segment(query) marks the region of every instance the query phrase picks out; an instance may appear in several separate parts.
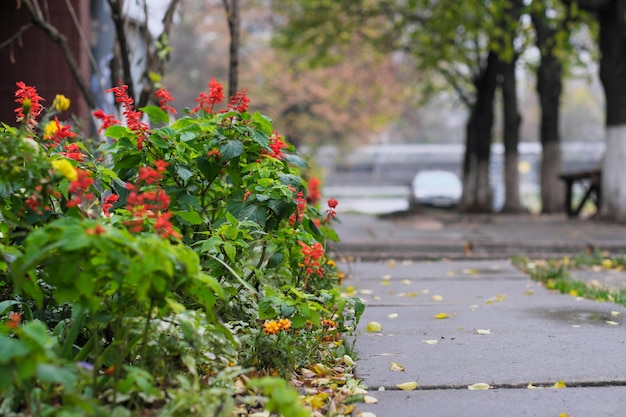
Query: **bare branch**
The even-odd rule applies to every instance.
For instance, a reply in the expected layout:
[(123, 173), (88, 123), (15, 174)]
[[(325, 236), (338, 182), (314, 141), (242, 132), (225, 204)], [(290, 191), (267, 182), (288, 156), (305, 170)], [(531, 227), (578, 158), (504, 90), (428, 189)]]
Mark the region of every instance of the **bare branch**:
[(27, 23), (29, 24), (24, 25), (13, 35), (5, 41), (1, 43), (0, 44), (0, 50), (11, 44), (14, 40), (18, 38), (25, 32), (32, 27), (32, 23)]
[(130, 52), (128, 46), (124, 24), (124, 19), (121, 8), (122, 8), (122, 0), (108, 0), (111, 11), (111, 16), (114, 23), (118, 43), (120, 50), (120, 56), (122, 63), (122, 79), (124, 84), (128, 86), (128, 92), (129, 96), (135, 98), (134, 91), (134, 87), (132, 77), (130, 59)]

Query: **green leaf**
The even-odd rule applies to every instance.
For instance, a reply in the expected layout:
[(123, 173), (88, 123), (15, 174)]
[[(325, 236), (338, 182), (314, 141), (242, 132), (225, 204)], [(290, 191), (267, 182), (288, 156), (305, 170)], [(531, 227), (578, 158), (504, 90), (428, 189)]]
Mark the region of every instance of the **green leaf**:
[(61, 384), (70, 389), (73, 388), (77, 380), (77, 375), (70, 368), (43, 363), (38, 363), (36, 370), (36, 375), (42, 382), (52, 384), (57, 383)]
[(83, 228), (78, 225), (72, 225), (65, 227), (61, 236), (61, 240), (63, 244), (63, 249), (68, 251), (72, 251), (82, 249), (86, 247), (90, 244), (90, 239)]
[(15, 300), (6, 300), (1, 302), (0, 303), (0, 315), (4, 314), (7, 310), (9, 310), (12, 306), (20, 304), (21, 303)]
[(165, 124), (169, 123), (169, 118), (168, 114), (159, 107), (154, 105), (150, 105), (138, 109), (142, 111), (149, 116), (150, 122), (156, 124), (161, 123)]
[(182, 181), (186, 181), (194, 175), (192, 171), (185, 167), (180, 165), (176, 165), (176, 171), (179, 176), (184, 180)]
[(221, 163), (217, 163), (208, 159), (204, 157), (200, 157), (196, 159), (197, 167), (200, 172), (208, 181), (212, 181), (216, 178), (220, 171), (222, 167)]
[(267, 268), (274, 268), (278, 266), (283, 262), (284, 258), (284, 253), (280, 252), (276, 252), (271, 256), (267, 262)]
[(238, 140), (229, 140), (220, 147), (220, 151), (221, 155), (224, 160), (230, 160), (237, 157), (241, 156), (244, 152), (244, 148), (242, 142)]
[(116, 168), (121, 169), (128, 169), (137, 167), (140, 163), (142, 159), (140, 154), (128, 154), (118, 160), (115, 164)]
[(167, 149), (171, 147), (171, 143), (166, 139), (157, 134), (152, 134), (149, 139), (150, 143), (155, 146), (162, 149)]
[(9, 363), (15, 358), (23, 357), (28, 355), (31, 350), (27, 344), (20, 340), (9, 337), (4, 335), (0, 335), (0, 365)]
[(105, 136), (115, 139), (121, 139), (122, 137), (126, 137), (131, 136), (129, 129), (124, 126), (118, 125), (114, 125), (109, 127), (105, 130)]
[(304, 159), (297, 155), (291, 154), (285, 154), (285, 161), (286, 161), (292, 165), (297, 167), (300, 168), (308, 168), (308, 164)]
[(183, 142), (187, 142), (193, 140), (197, 137), (196, 133), (190, 132), (185, 132), (180, 135), (180, 140)]
[(236, 261), (236, 250), (235, 246), (231, 243), (227, 241), (228, 242), (224, 242), (223, 247), (224, 251), (231, 262), (235, 263)]
[(191, 225), (196, 225), (203, 224), (204, 220), (197, 212), (193, 210), (188, 210), (190, 211), (173, 211), (174, 215), (180, 218), (185, 222), (190, 224)]

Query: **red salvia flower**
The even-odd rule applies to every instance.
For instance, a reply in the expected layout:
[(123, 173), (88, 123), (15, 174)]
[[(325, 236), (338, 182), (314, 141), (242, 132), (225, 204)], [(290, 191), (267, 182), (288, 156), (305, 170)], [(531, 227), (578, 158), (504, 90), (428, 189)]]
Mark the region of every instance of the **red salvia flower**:
[(161, 88), (155, 92), (156, 97), (159, 99), (159, 105), (162, 110), (168, 112), (168, 111), (172, 113), (172, 114), (176, 114), (177, 113), (175, 109), (168, 105), (167, 103), (173, 101), (174, 99), (166, 88)]
[(133, 107), (134, 100), (127, 95), (128, 85), (123, 85), (120, 80), (120, 85), (107, 90), (105, 92), (114, 92), (116, 102), (121, 103), (124, 108), (123, 115), (125, 115), (127, 127), (134, 133), (137, 140), (137, 147), (140, 151), (143, 147), (143, 143), (148, 139), (150, 133), (149, 126), (145, 123), (141, 121), (143, 114), (141, 111), (135, 111)]
[(72, 138), (77, 136), (77, 134), (71, 131), (71, 126), (67, 125), (62, 125), (59, 121), (55, 115), (54, 122), (56, 125), (56, 130), (55, 128), (54, 133), (49, 136), (44, 136), (44, 139), (48, 140), (52, 142), (51, 147), (55, 147), (66, 138)]
[(279, 159), (283, 159), (285, 155), (281, 150), (290, 147), (284, 142), (284, 138), (276, 132), (273, 132), (269, 139), (269, 145), (271, 152), (264, 150), (261, 151), (262, 154), (268, 155), (274, 158)]
[(28, 129), (31, 129), (38, 125), (36, 119), (44, 109), (40, 102), (45, 100), (40, 96), (39, 96), (35, 88), (36, 87), (28, 86), (22, 81), (16, 83), (17, 89), (15, 93), (15, 102), (21, 105), (13, 111), (16, 113), (16, 121), (19, 122), (25, 121)]
[(213, 113), (214, 106), (221, 103), (224, 98), (223, 88), (222, 85), (213, 78), (208, 84), (209, 89), (209, 93), (201, 92), (195, 102), (198, 103), (198, 106), (191, 110), (189, 114), (193, 114), (201, 110), (202, 110), (208, 113)]
[(324, 275), (324, 270), (321, 264), (323, 262), (324, 254), (324, 249), (322, 245), (318, 242), (316, 242), (310, 246), (299, 240), (298, 243), (302, 248), (302, 253), (304, 256), (304, 264), (306, 267), (306, 274), (316, 274), (321, 277), (325, 276)]
[(121, 124), (119, 120), (116, 119), (114, 115), (108, 115), (101, 109), (100, 109), (93, 112), (93, 116), (102, 121), (101, 125), (97, 132), (99, 134), (110, 126), (117, 125)]
[(173, 237), (177, 239), (181, 237), (180, 233), (176, 232), (173, 228), (173, 226), (170, 220), (173, 213), (171, 212), (162, 213), (158, 216), (154, 225), (155, 231), (160, 234), (160, 236), (164, 238)]
[(65, 145), (65, 151), (61, 152), (58, 153), (70, 159), (80, 162), (84, 160), (85, 156), (81, 151), (79, 146), (75, 143), (71, 143), (73, 144), (69, 144)]
[(337, 199), (336, 198), (332, 197), (326, 201), (329, 208), (326, 211), (327, 214), (325, 219), (323, 220), (326, 222), (330, 221), (331, 219), (336, 217), (336, 212), (335, 208), (337, 207), (338, 203)]
[(228, 106), (229, 110), (235, 110), (241, 113), (245, 112), (248, 108), (248, 104), (251, 100), (246, 96), (246, 89), (242, 89), (242, 91), (236, 93), (235, 96), (231, 97), (230, 102)]
[(110, 209), (113, 208), (113, 203), (117, 202), (119, 198), (119, 196), (114, 194), (112, 194), (106, 197), (105, 197), (103, 202), (102, 207), (103, 212), (106, 217), (110, 217)]
[(306, 200), (303, 195), (303, 191), (299, 191), (296, 196), (295, 199), (297, 206), (296, 212), (291, 215), (289, 219), (291, 226), (303, 220), (306, 209)]
[(321, 182), (317, 177), (311, 177), (307, 184), (307, 198), (308, 202), (312, 205), (317, 205), (317, 204), (321, 198), (320, 188)]

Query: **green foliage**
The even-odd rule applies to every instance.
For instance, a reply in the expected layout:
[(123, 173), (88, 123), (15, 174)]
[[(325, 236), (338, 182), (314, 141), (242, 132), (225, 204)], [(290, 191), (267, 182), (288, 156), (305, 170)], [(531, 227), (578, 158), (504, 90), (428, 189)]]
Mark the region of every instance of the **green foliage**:
[[(334, 287), (343, 278), (333, 262), (323, 255), (326, 238), (337, 239), (330, 223), (335, 210), (323, 213), (313, 204), (307, 204), (307, 184), (302, 175), (307, 163), (274, 132), (269, 117), (247, 111), (247, 98), (239, 94), (222, 113), (199, 107), (174, 120), (159, 106), (146, 106), (136, 113), (122, 86), (112, 89), (126, 116), (126, 124), (104, 125), (107, 138), (91, 156), (89, 143), (74, 142), (62, 123), (38, 133), (36, 121), (27, 117), (21, 128), (0, 127), (0, 289), (3, 300), (0, 305), (0, 411), (28, 415), (133, 415), (143, 408), (154, 408), (169, 416), (229, 415), (235, 406), (236, 380), (253, 367), (268, 373), (310, 364), (320, 359), (319, 342), (331, 333), (323, 328), (324, 319), (337, 321), (333, 334), (359, 318), (362, 311), (354, 300), (343, 299)], [(288, 416), (305, 415), (296, 392), (282, 381), (269, 378), (250, 386), (261, 389), (271, 386), (280, 392), (268, 394), (267, 409)], [(294, 324), (291, 333), (269, 334), (264, 331), (263, 319), (279, 316)], [(285, 362), (265, 360), (279, 351), (286, 353)], [(261, 361), (251, 361), (250, 351), (262, 354)], [(141, 114), (147, 115), (152, 126), (141, 121)], [(309, 321), (314, 332), (303, 331)]]
[(626, 259), (622, 256), (611, 257), (600, 252), (581, 254), (572, 259), (568, 257), (542, 260), (531, 260), (527, 258), (516, 258), (512, 261), (522, 270), (527, 273), (535, 280), (543, 283), (546, 288), (568, 294), (604, 302), (610, 302), (626, 306), (626, 290), (613, 288), (594, 282), (584, 281), (573, 279), (569, 271), (579, 269), (607, 269), (616, 268), (620, 269), (626, 266)]

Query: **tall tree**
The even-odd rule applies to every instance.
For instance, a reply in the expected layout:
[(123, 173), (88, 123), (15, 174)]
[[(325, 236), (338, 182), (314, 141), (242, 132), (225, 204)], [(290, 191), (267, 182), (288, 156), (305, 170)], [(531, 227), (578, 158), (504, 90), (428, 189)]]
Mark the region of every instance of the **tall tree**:
[(565, 198), (563, 182), (558, 179), (562, 169), (560, 145), (559, 111), (562, 88), (563, 66), (556, 53), (557, 47), (557, 34), (559, 30), (559, 25), (549, 19), (546, 13), (548, 9), (543, 1), (535, 1), (531, 10), (531, 16), (536, 35), (536, 46), (540, 54), (540, 60), (537, 70), (537, 90), (541, 110), (540, 133), (540, 141), (542, 145), (542, 152), (540, 168), (542, 213), (555, 213), (563, 211)]
[(223, 5), (225, 10), (230, 36), (229, 59), (229, 77), (228, 87), (229, 96), (234, 96), (238, 90), (239, 70), (239, 57), (240, 35), (241, 26), (240, 13), (240, 7), (239, 0), (223, 0)]
[(577, 0), (577, 5), (596, 14), (600, 28), (599, 45), (601, 55), (600, 62), (600, 77), (605, 91), (606, 131), (606, 150), (602, 170), (602, 192), (601, 215), (606, 219), (619, 222), (626, 222), (626, 184), (624, 180), (624, 166), (626, 162), (626, 82), (626, 19), (626, 0)]

